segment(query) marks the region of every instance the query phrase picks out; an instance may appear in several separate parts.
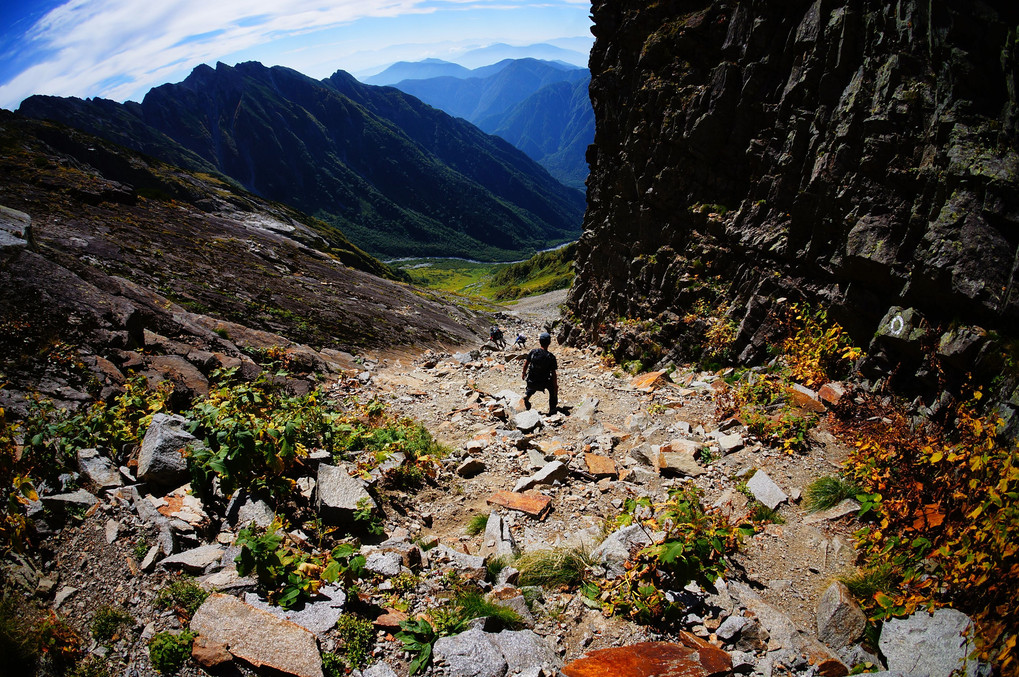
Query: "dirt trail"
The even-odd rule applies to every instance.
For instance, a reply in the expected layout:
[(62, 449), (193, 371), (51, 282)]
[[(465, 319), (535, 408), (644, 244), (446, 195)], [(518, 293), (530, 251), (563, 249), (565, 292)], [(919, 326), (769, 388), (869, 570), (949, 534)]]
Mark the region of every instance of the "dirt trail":
[[(856, 555), (851, 546), (852, 516), (813, 522), (794, 499), (816, 477), (833, 474), (848, 452), (822, 426), (812, 432), (812, 447), (808, 453), (790, 457), (761, 445), (741, 426), (728, 431), (742, 435), (744, 448), (723, 456), (715, 439), (719, 434), (713, 399), (718, 375), (678, 369), (670, 382), (650, 392), (636, 387), (632, 378), (603, 363), (594, 350), (555, 345), (551, 347), (559, 362), (560, 403), (567, 413), (544, 418), (543, 426), (530, 435), (514, 440), (514, 398), (498, 400), (502, 391), (524, 392), (521, 370), (525, 350), (482, 351), (474, 355), (432, 355), (383, 360), (373, 375), (373, 387), (396, 410), (420, 421), (456, 453), (445, 462), (450, 491), (429, 490), (412, 497), (420, 510), (404, 522), (413, 535), (433, 535), (446, 543), (475, 554), (483, 548), (482, 536), (468, 537), (464, 528), (473, 515), (491, 512), (487, 501), (495, 491), (508, 490), (552, 459), (565, 462), (575, 472), (560, 483), (534, 487), (552, 499), (552, 512), (542, 521), (512, 510), (503, 513), (523, 551), (570, 544), (591, 549), (605, 534), (605, 521), (616, 518), (626, 498), (644, 496), (663, 501), (670, 489), (691, 481), (703, 490), (703, 502), (739, 516), (748, 500), (736, 487), (750, 469), (764, 470), (791, 498), (778, 510), (785, 524), (773, 524), (745, 542), (731, 576), (749, 581), (767, 603), (785, 612), (803, 632), (816, 634), (815, 609), (819, 598), (836, 575), (850, 571)], [(712, 449), (715, 457), (698, 477), (662, 476), (636, 459), (644, 449), (676, 439), (692, 439)], [(512, 305), (500, 319), (509, 344), (519, 331), (528, 337), (528, 349), (536, 345), (539, 331), (557, 320), (564, 293), (558, 292)], [(645, 630), (611, 620), (611, 630), (595, 611), (577, 618), (579, 629), (563, 638), (568, 656), (642, 636)], [(609, 457), (620, 472), (620, 479), (587, 477), (586, 452)], [(467, 456), (483, 462), (484, 470), (473, 476), (461, 477), (454, 471)], [(717, 625), (707, 618), (696, 630), (706, 638)], [(539, 412), (547, 411), (544, 392), (531, 400)]]

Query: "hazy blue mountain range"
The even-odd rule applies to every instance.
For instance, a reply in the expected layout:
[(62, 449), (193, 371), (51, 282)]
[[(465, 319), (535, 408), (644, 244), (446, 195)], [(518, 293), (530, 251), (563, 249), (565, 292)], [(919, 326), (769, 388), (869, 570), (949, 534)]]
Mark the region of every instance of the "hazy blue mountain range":
[(37, 96), (27, 99), (18, 111), (28, 116), (57, 120), (186, 168), (219, 173), (260, 196), (288, 203), (343, 230), (355, 244), (374, 254), (385, 256), (461, 256), (490, 260), (511, 260), (578, 236), (585, 204), (581, 192), (564, 186), (517, 149), (398, 90), (364, 85), (342, 71), (320, 82), (292, 70), (250, 62), (236, 65), (198, 66), (185, 81), (153, 88), (140, 103)]
[[(512, 59), (469, 71), (466, 77), (462, 73), (403, 80), (393, 86), (453, 115), (470, 121), (486, 132), (498, 135), (526, 153), (566, 185), (583, 188), (588, 171), (585, 153), (594, 136), (594, 117), (588, 94), (589, 71), (566, 64), (530, 59)], [(416, 73), (434, 72), (438, 64), (419, 62)], [(392, 73), (415, 73), (414, 64), (404, 63)]]

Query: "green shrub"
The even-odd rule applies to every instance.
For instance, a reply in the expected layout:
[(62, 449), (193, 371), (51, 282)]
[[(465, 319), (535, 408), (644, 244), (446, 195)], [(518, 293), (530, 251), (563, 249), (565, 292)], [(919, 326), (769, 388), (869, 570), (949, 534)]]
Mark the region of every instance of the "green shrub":
[(122, 626), (132, 624), (134, 619), (126, 610), (110, 606), (102, 606), (94, 614), (90, 628), (92, 636), (100, 643), (107, 643), (116, 638)]
[(192, 645), (195, 635), (188, 631), (184, 631), (178, 634), (164, 631), (156, 634), (149, 642), (149, 655), (153, 668), (161, 674), (173, 674), (179, 671), (191, 655)]
[(158, 592), (154, 603), (161, 608), (174, 610), (183, 622), (188, 622), (208, 596), (207, 592), (189, 576), (181, 576), (173, 580)]
[(343, 643), (347, 664), (354, 669), (359, 669), (365, 665), (369, 657), (375, 641), (375, 633), (373, 625), (369, 620), (361, 618), (349, 613), (345, 613), (337, 620), (337, 632)]

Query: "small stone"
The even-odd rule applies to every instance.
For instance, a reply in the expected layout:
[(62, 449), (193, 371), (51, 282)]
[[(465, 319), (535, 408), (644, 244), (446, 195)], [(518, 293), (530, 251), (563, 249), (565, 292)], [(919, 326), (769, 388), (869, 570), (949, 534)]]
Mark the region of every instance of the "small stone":
[(53, 603), (53, 608), (58, 609), (64, 602), (78, 591), (78, 588), (70, 586), (63, 586), (56, 594)]
[(367, 557), (364, 566), (366, 570), (380, 575), (384, 577), (389, 578), (399, 575), (402, 569), (402, 558), (398, 553), (392, 552), (372, 552)]
[(827, 410), (824, 405), (818, 398), (818, 393), (799, 384), (793, 384), (787, 391), (793, 404), (798, 407), (806, 411), (814, 413), (823, 413)]
[(818, 396), (821, 401), (829, 405), (834, 406), (838, 405), (841, 400), (845, 395), (846, 391), (842, 383), (833, 382), (823, 385), (818, 392)]
[(460, 463), (456, 469), (456, 473), (460, 476), (466, 478), (471, 477), (485, 471), (486, 467), (484, 462), (471, 456), (468, 456)]
[(731, 433), (733, 434), (721, 435), (717, 438), (720, 452), (724, 455), (736, 452), (743, 448), (744, 444), (744, 438), (738, 433)]
[(149, 548), (140, 565), (141, 571), (148, 572), (152, 571), (156, 561), (156, 558), (161, 550), (160, 546), (156, 545)]
[(105, 526), (105, 538), (107, 543), (110, 544), (114, 543), (118, 537), (121, 524), (117, 521), (112, 519), (108, 519)]
[(787, 500), (787, 496), (764, 471), (758, 470), (748, 482), (747, 487), (758, 501), (770, 509), (774, 510), (779, 505)]
[(541, 416), (536, 410), (527, 410), (517, 414), (514, 419), (514, 423), (517, 429), (524, 433), (530, 433), (540, 426), (542, 422)]
[(618, 475), (615, 463), (610, 457), (590, 453), (586, 453), (584, 457), (589, 473), (595, 476), (614, 476)]
[(226, 549), (216, 544), (207, 544), (163, 559), (159, 565), (165, 568), (179, 567), (192, 572), (202, 572), (209, 566), (220, 561)]

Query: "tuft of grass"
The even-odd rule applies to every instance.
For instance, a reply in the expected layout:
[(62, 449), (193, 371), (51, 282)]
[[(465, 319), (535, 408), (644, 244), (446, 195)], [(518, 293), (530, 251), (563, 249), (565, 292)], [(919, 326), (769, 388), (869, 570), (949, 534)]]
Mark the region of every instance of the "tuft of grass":
[(756, 503), (751, 513), (751, 519), (756, 522), (764, 522), (776, 524), (786, 524), (785, 518), (780, 514), (778, 509), (772, 509), (760, 503)]
[(836, 477), (827, 476), (815, 479), (806, 489), (804, 507), (809, 512), (815, 512), (832, 508), (846, 498), (852, 498), (864, 492), (863, 488), (854, 482)]
[(183, 621), (187, 622), (207, 598), (209, 594), (192, 578), (185, 575), (175, 579), (157, 593), (155, 604), (159, 607), (174, 610)]
[(495, 582), (502, 571), (508, 566), (510, 562), (509, 558), (505, 556), (489, 558), (485, 565), (487, 574), (486, 579), (490, 582)]
[(475, 536), (484, 532), (487, 526), (488, 516), (487, 514), (474, 514), (468, 522), (465, 528), (466, 533), (471, 536)]
[(519, 586), (537, 585), (542, 586), (560, 586), (573, 587), (581, 583), (586, 569), (590, 563), (589, 555), (582, 550), (574, 548), (555, 548), (557, 549), (539, 550), (525, 553), (516, 560), (513, 566), (520, 571)]
[(104, 644), (112, 641), (118, 634), (123, 626), (133, 624), (134, 619), (127, 611), (121, 608), (110, 606), (103, 606), (98, 609), (93, 617), (90, 628), (92, 636), (100, 643)]
[(844, 583), (852, 594), (858, 599), (871, 599), (875, 593), (886, 590), (890, 587), (893, 573), (890, 565), (887, 564), (859, 571), (852, 575), (842, 577), (838, 579)]
[(497, 604), (486, 599), (480, 590), (473, 588), (467, 588), (457, 594), (455, 607), (460, 620), (461, 626), (465, 626), (467, 622), (476, 618), (491, 618), (504, 628), (515, 629), (523, 626), (523, 621), (517, 612), (510, 608)]

